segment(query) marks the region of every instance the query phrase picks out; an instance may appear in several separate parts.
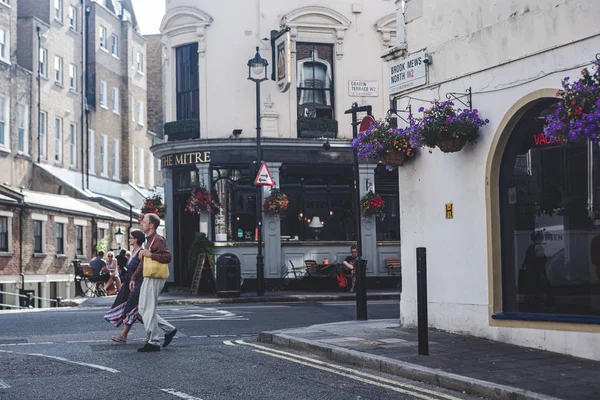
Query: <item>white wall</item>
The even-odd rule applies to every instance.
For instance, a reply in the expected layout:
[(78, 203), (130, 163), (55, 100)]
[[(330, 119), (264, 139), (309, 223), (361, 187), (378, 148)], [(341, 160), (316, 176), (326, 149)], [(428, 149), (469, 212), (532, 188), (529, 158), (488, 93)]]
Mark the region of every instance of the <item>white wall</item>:
[[(260, 42), (261, 38), (270, 37), (270, 30), (279, 30), (282, 17), (293, 10), (308, 6), (307, 2), (302, 0), (259, 0), (253, 1), (241, 0), (229, 1), (226, 7), (223, 3), (207, 0), (167, 0), (167, 13), (161, 28), (165, 45), (165, 121), (175, 120), (174, 87), (174, 47), (199, 40), (206, 53), (201, 50), (200, 68), (201, 86), (201, 131), (201, 137), (219, 138), (228, 137), (234, 128), (243, 129), (243, 138), (253, 134), (255, 127), (255, 84), (247, 80), (248, 73), (247, 61), (255, 55), (255, 46), (260, 44), (261, 56), (271, 62), (270, 41)], [(304, 41), (335, 43), (336, 51), (343, 52), (343, 57), (334, 59), (336, 93), (335, 104), (335, 116), (339, 123), (339, 137), (351, 137), (351, 116), (342, 114), (355, 100), (361, 104), (372, 104), (375, 116), (382, 117), (390, 106), (385, 86), (385, 65), (379, 57), (383, 43), (382, 35), (373, 25), (380, 19), (395, 12), (394, 2), (390, 0), (324, 0), (317, 3), (323, 12), (302, 17), (303, 21), (319, 24), (328, 24), (333, 21), (324, 15), (332, 8), (350, 22), (348, 29), (339, 26), (338, 32), (322, 29), (316, 29), (305, 35), (299, 28), (298, 39)], [(279, 115), (277, 136), (296, 138), (296, 101), (294, 88), (284, 94), (277, 92), (274, 81), (266, 81), (261, 86), (263, 102), (269, 95), (274, 102), (273, 108)], [(377, 98), (348, 97), (348, 80), (378, 80), (380, 90)], [(182, 9), (184, 14), (171, 18), (177, 7), (193, 7), (202, 12), (205, 18), (213, 18), (210, 22), (199, 22), (199, 18)], [(353, 4), (363, 9), (360, 13), (352, 13)], [(295, 75), (295, 63), (291, 67)], [(198, 27), (205, 24), (205, 28)]]
[[(401, 303), (401, 319), (404, 324), (415, 325), (417, 317), (416, 292), (416, 247), (427, 247), (429, 318), (430, 325), (440, 329), (468, 334), (600, 360), (600, 336), (592, 333), (497, 327), (490, 327), (487, 227), (486, 214), (486, 168), (493, 138), (498, 134), (499, 124), (518, 100), (540, 89), (558, 89), (563, 76), (578, 76), (582, 65), (589, 64), (600, 48), (599, 28), (600, 8), (595, 1), (463, 1), (454, 1), (452, 10), (442, 5), (444, 1), (423, 1), (422, 16), (407, 24), (409, 52), (425, 48), (434, 59), (429, 71), (429, 87), (417, 89), (399, 100), (399, 109), (409, 103), (407, 96), (427, 100), (444, 99), (447, 92), (462, 92), (470, 86), (473, 91), (473, 106), (491, 123), (482, 129), (480, 140), (473, 146), (468, 145), (460, 152), (447, 155), (436, 149), (430, 154), (425, 150), (412, 162), (399, 169), (401, 236), (401, 249), (403, 268), (403, 291)], [(454, 219), (446, 220), (444, 207), (446, 203), (454, 203)], [(428, 104), (412, 99), (413, 111)], [(414, 6), (421, 0), (411, 0), (408, 6)]]

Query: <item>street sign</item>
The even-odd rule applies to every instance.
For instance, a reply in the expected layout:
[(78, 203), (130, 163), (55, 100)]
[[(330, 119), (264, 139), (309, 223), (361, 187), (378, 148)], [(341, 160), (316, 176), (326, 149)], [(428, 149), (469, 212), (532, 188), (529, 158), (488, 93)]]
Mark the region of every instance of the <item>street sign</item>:
[(395, 61), (389, 64), (389, 94), (394, 95), (413, 88), (427, 84), (427, 64), (423, 60), (427, 57), (424, 50), (408, 56), (401, 60)]
[(274, 186), (274, 182), (269, 170), (268, 169), (266, 163), (263, 161), (256, 176), (254, 183), (255, 186)]
[(372, 116), (366, 115), (362, 120), (359, 127), (359, 132), (363, 132), (367, 130), (375, 121), (375, 120)]

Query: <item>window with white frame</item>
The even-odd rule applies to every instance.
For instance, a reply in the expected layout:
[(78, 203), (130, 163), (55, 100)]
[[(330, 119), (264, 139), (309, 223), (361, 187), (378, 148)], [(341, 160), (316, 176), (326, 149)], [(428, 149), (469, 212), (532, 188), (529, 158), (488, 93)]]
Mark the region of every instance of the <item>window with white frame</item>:
[(63, 122), (62, 118), (55, 117), (55, 163), (62, 163), (62, 144), (63, 126)]
[(77, 8), (73, 6), (69, 6), (69, 26), (72, 31), (77, 31), (77, 23), (78, 17)]
[(106, 108), (108, 108), (107, 104), (107, 82), (105, 81), (101, 81), (100, 84), (100, 103), (101, 107)]
[(89, 130), (88, 133), (88, 141), (89, 153), (90, 155), (88, 159), (88, 173), (91, 175), (95, 175), (95, 133), (93, 130)]
[(13, 251), (12, 246), (12, 223), (13, 213), (9, 211), (0, 211), (0, 253), (10, 253)]
[(77, 66), (73, 64), (69, 64), (69, 86), (71, 91), (76, 92), (77, 90)]
[(28, 107), (22, 104), (18, 104), (17, 107), (18, 139), (18, 152), (25, 154), (28, 154), (29, 150), (28, 145)]
[(65, 224), (60, 222), (55, 222), (56, 228), (56, 255), (64, 255), (65, 253)]
[(100, 151), (101, 165), (101, 176), (105, 177), (108, 176), (108, 155), (107, 151), (108, 143), (108, 139), (107, 135), (101, 135)]
[(63, 58), (59, 56), (55, 56), (55, 83), (56, 83), (62, 86), (63, 84)]
[(69, 128), (69, 157), (70, 167), (75, 168), (76, 168), (77, 164), (77, 156), (76, 137), (77, 127), (74, 123), (70, 123)]
[(143, 53), (139, 52), (137, 52), (137, 70), (138, 72), (143, 74), (144, 72), (144, 60)]
[(40, 145), (40, 159), (46, 159), (47, 155), (47, 113), (41, 110), (39, 114), (38, 126), (38, 130)]
[(154, 157), (151, 152), (149, 152), (148, 157), (148, 188), (153, 188), (155, 185), (155, 176), (154, 172), (155, 166)]
[(46, 223), (48, 219), (47, 215), (34, 213), (30, 215), (33, 222), (33, 240), (34, 250), (33, 248), (34, 255), (44, 255), (46, 251), (45, 228)]
[(9, 33), (8, 29), (7, 29), (0, 27), (0, 61), (3, 61), (7, 63), (10, 62), (10, 44)]
[(118, 49), (118, 37), (114, 34), (112, 34), (111, 37), (111, 51), (112, 55), (118, 58), (119, 54)]
[(144, 163), (144, 149), (139, 147), (138, 152), (138, 186), (143, 187), (144, 187), (145, 174), (144, 173), (145, 168)]
[(48, 74), (48, 54), (47, 49), (43, 48), (40, 48), (39, 55), (39, 74), (44, 77), (47, 78)]
[(117, 87), (113, 87), (112, 90), (112, 110), (114, 113), (119, 114), (119, 90)]
[(107, 31), (105, 27), (101, 25), (100, 24), (99, 31), (99, 40), (100, 48), (104, 50), (107, 50), (107, 41), (106, 43), (107, 37)]
[(9, 107), (9, 102), (8, 97), (0, 96), (0, 147), (8, 149), (10, 144), (9, 135), (9, 119), (10, 121), (9, 114), (10, 116)]
[(84, 226), (80, 225), (75, 225), (75, 230), (76, 236), (75, 240), (76, 242), (76, 255), (79, 256), (83, 256), (84, 254)]
[(138, 101), (138, 121), (137, 119), (138, 124), (143, 126), (144, 125), (145, 117), (145, 113), (144, 102), (142, 101)]
[(10, 5), (10, 0), (0, 0), (0, 4)]
[(113, 144), (113, 179), (115, 180), (119, 180), (120, 178), (120, 143), (119, 139), (114, 139)]
[(59, 21), (62, 22), (63, 20), (63, 0), (54, 0), (54, 18)]

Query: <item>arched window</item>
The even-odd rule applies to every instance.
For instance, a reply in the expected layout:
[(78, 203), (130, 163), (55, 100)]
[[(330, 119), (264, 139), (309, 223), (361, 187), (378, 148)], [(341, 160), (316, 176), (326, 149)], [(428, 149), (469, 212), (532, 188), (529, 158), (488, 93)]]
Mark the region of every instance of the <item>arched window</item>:
[(600, 146), (589, 143), (570, 144), (551, 142), (543, 133), (544, 116), (551, 112), (557, 103), (555, 99), (547, 99), (539, 102), (523, 115), (510, 136), (501, 162), (499, 187), (501, 228), (503, 308), (504, 313), (515, 313), (526, 319), (574, 321), (600, 317)]

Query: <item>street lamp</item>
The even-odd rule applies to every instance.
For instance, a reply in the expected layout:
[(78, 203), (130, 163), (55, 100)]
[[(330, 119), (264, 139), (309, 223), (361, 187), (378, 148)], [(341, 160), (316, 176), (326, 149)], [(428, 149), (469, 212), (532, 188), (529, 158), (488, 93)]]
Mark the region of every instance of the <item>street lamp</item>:
[[(256, 170), (257, 172), (262, 159), (261, 142), (260, 96), (260, 83), (268, 79), (267, 74), (267, 70), (268, 62), (260, 56), (258, 45), (254, 58), (250, 59), (247, 64), (248, 68), (248, 79), (256, 83), (256, 149), (257, 153), (256, 160)], [(262, 202), (262, 187), (257, 185), (256, 202), (256, 212), (258, 243), (256, 272), (257, 270), (257, 296), (264, 296), (264, 260), (262, 250), (262, 214), (261, 210)]]
[(119, 248), (120, 251), (123, 238), (124, 235), (119, 226), (117, 231), (114, 235), (116, 242)]

